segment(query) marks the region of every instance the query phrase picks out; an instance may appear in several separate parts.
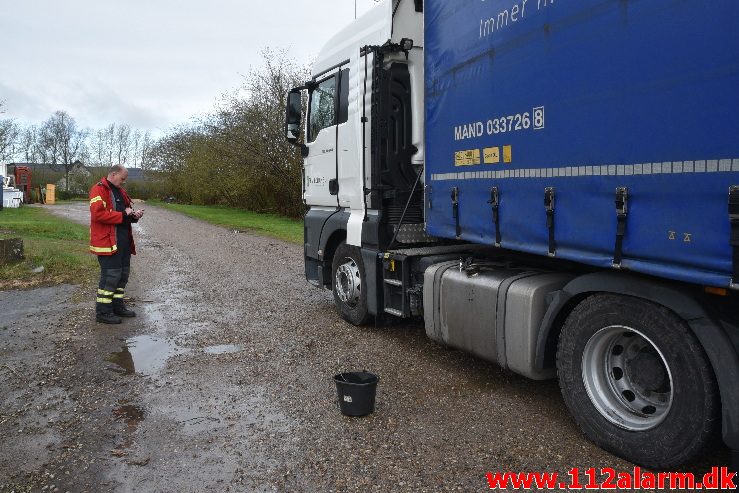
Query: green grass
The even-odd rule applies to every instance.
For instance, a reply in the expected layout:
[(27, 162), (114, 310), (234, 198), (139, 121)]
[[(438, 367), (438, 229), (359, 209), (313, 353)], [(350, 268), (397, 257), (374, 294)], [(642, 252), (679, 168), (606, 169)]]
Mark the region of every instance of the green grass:
[[(6, 208), (0, 211), (0, 238), (19, 238), (23, 239), (25, 260), (18, 263), (7, 265), (0, 265), (0, 289), (15, 287), (23, 288), (46, 284), (67, 283), (79, 283), (92, 279), (96, 275), (98, 266), (95, 256), (88, 253), (89, 228), (54, 215), (41, 208), (27, 206), (15, 209)], [(33, 274), (30, 270), (43, 265), (44, 271), (39, 274)]]
[(292, 219), (277, 215), (259, 213), (222, 206), (204, 206), (162, 203), (156, 201), (156, 205), (217, 225), (235, 229), (252, 231), (258, 234), (298, 244), (303, 244), (303, 221)]

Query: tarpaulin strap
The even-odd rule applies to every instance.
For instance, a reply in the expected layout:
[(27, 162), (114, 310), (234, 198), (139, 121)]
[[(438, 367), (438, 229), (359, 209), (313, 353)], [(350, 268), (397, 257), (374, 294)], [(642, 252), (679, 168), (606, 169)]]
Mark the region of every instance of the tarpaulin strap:
[(495, 246), (500, 248), (501, 244), (501, 239), (499, 219), (499, 192), (498, 187), (492, 187), (490, 191), (490, 201), (487, 203), (490, 203), (492, 208), (492, 215), (493, 221), (495, 225)]
[(545, 190), (544, 204), (545, 206), (547, 219), (546, 223), (549, 233), (549, 239), (548, 254), (552, 257), (556, 255), (556, 246), (554, 230), (554, 221), (555, 199), (555, 189), (552, 187), (547, 187)]
[(621, 267), (623, 253), (623, 239), (625, 235), (626, 227), (626, 221), (628, 210), (628, 189), (625, 187), (619, 187), (616, 189), (615, 204), (617, 217), (616, 234), (613, 265), (616, 269)]
[(731, 186), (729, 190), (728, 210), (731, 229), (730, 238), (730, 244), (732, 248), (732, 258), (733, 270), (731, 287), (739, 290), (739, 186)]
[(452, 190), (451, 195), (453, 210), (453, 217), (455, 221), (455, 231), (456, 237), (458, 240), (461, 236), (461, 230), (459, 212), (459, 187), (453, 187)]

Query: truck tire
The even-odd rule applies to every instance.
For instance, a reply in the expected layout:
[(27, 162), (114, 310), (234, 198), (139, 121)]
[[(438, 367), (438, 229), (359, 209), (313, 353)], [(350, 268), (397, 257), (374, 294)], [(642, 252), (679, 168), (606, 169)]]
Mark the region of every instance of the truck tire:
[(367, 305), (367, 295), (364, 283), (365, 271), (360, 250), (358, 247), (348, 245), (343, 241), (337, 248), (333, 258), (332, 267), (332, 289), (335, 303), (338, 311), (342, 318), (354, 325), (363, 325), (369, 322), (370, 318)]
[(714, 374), (703, 349), (684, 321), (664, 307), (632, 297), (607, 294), (598, 294), (585, 299), (569, 315), (560, 334), (557, 355), (558, 378), (564, 401), (583, 432), (589, 439), (604, 449), (631, 462), (654, 469), (669, 469), (689, 461), (701, 452), (706, 444), (716, 435), (720, 421), (720, 402)]

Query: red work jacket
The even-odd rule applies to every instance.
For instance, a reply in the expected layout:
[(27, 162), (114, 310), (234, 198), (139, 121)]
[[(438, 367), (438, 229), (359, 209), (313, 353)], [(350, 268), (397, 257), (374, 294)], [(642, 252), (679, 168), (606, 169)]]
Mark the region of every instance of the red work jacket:
[[(116, 225), (123, 223), (123, 213), (115, 210), (115, 199), (111, 187), (106, 178), (102, 178), (97, 184), (92, 187), (89, 194), (91, 219), (90, 226), (90, 252), (97, 255), (112, 255), (117, 253), (117, 230)], [(130, 242), (131, 253), (135, 255), (135, 247), (130, 223), (127, 228)], [(131, 207), (130, 198), (123, 188), (119, 188), (123, 197), (125, 208)]]

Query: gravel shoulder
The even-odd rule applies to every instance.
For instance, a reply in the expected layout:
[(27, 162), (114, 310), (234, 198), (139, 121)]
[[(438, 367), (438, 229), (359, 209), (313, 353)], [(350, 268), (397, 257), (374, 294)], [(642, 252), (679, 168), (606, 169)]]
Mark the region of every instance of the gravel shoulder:
[[(565, 409), (556, 383), (529, 381), (457, 351), (448, 350), (425, 338), (422, 325), (414, 324), (377, 329), (351, 327), (337, 316), (329, 292), (317, 290), (304, 281), (301, 246), (210, 225), (161, 208), (147, 206), (147, 214), (135, 230), (138, 251), (128, 292), (139, 316), (113, 328), (93, 322), (93, 292), (70, 285), (24, 292), (0, 291), (0, 437), (4, 458), (0, 463), (0, 491), (187, 491), (482, 491), (487, 489), (484, 474), (489, 471), (557, 471), (564, 475), (571, 468), (608, 467), (627, 472), (634, 467), (585, 441)], [(376, 412), (365, 418), (346, 418), (338, 412), (333, 375), (341, 371), (363, 369), (380, 374)], [(727, 461), (726, 451), (718, 440), (714, 452), (688, 469), (700, 472)], [(53, 212), (84, 222), (88, 221), (85, 203), (59, 206)]]

